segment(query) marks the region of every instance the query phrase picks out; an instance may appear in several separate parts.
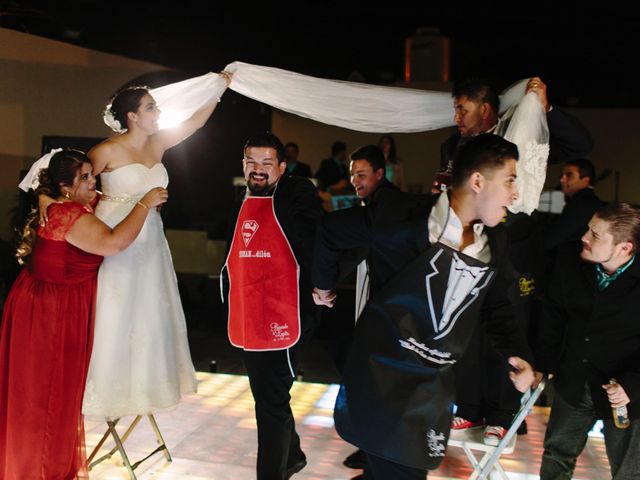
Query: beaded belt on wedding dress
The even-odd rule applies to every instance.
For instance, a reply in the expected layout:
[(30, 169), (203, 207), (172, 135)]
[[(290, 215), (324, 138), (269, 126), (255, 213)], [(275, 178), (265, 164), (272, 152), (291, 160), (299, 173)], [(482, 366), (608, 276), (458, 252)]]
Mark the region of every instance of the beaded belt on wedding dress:
[(103, 194), (100, 198), (101, 201), (110, 201), (122, 203), (126, 203), (135, 204), (143, 197), (142, 195), (138, 196), (112, 196)]

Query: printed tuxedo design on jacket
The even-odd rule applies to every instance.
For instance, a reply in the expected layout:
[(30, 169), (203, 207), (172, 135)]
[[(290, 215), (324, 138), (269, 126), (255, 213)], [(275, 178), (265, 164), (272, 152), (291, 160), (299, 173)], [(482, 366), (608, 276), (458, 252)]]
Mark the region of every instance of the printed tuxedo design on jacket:
[[(426, 288), (429, 307), (434, 330), (437, 334), (433, 340), (440, 339), (447, 335), (455, 326), (456, 322), (470, 304), (478, 298), (480, 291), (489, 285), (493, 275), (486, 266), (470, 266), (461, 258), (457, 252), (452, 252), (452, 259), (450, 263), (449, 274), (444, 295), (441, 291), (442, 284), (441, 279), (437, 277), (446, 266), (450, 259), (446, 256), (442, 256), (443, 250), (439, 250), (428, 264), (434, 269), (426, 275)], [(440, 257), (445, 264), (438, 266), (437, 262)], [(441, 312), (438, 320), (437, 312)]]
[(451, 422), (451, 410), (455, 394), (453, 365), (461, 358), (478, 321), (485, 295), (495, 275), (494, 268), (440, 244), (435, 244), (427, 249), (401, 271), (369, 301), (357, 324), (354, 342), (349, 356), (335, 410), (336, 427), (342, 437), (370, 453), (418, 468), (429, 469), (437, 468), (444, 455)]

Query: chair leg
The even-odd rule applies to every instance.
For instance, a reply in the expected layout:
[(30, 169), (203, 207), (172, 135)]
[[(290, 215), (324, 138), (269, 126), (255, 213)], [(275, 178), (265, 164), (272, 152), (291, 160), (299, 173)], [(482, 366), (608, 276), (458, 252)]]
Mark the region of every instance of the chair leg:
[(489, 474), (489, 478), (491, 478), (493, 473), (498, 473), (502, 479), (503, 480), (509, 480), (508, 476), (499, 462), (497, 462), (493, 467), (493, 471)]
[[(96, 465), (107, 459), (111, 458), (116, 451), (120, 453), (123, 463), (129, 474), (130, 480), (137, 480), (134, 471), (139, 465), (157, 453), (162, 451), (167, 461), (171, 462), (172, 459), (156, 421), (153, 415), (147, 415), (155, 435), (158, 447), (145, 457), (133, 464), (130, 463), (128, 456), (124, 447), (124, 443), (143, 417), (138, 414), (121, 437), (116, 430), (116, 426), (120, 418), (113, 421), (107, 421), (108, 430), (105, 433), (92, 452), (88, 459), (89, 467), (89, 471)], [(91, 461), (97, 454), (110, 434), (113, 438), (115, 445), (109, 452), (98, 459), (92, 462)]]
[[(134, 472), (134, 468), (130, 463), (128, 457), (124, 448), (123, 442), (119, 436), (115, 428), (116, 422), (111, 421), (107, 421), (108, 426), (110, 432), (114, 439), (114, 441), (123, 461), (124, 465), (128, 472), (131, 480), (138, 480)], [(130, 433), (131, 427), (127, 430), (126, 434)]]
[(155, 433), (158, 444), (162, 447), (163, 453), (167, 461), (171, 463), (172, 459), (170, 453), (163, 438), (159, 428), (153, 415), (148, 415), (149, 420)]
[[(89, 470), (90, 470), (93, 465), (92, 461), (93, 459), (97, 454), (100, 450), (102, 446), (109, 436), (111, 431), (107, 430), (104, 434), (91, 453), (87, 459), (87, 462)], [(96, 464), (99, 463), (98, 461)]]
[[(483, 468), (487, 463), (490, 456), (490, 452), (485, 452), (478, 462), (474, 455), (474, 461), (471, 462), (474, 469), (472, 473), (469, 477), (469, 480), (484, 480), (485, 478), (482, 473)], [(468, 457), (471, 452), (470, 448), (469, 450)], [(468, 449), (466, 445), (464, 449)]]
[(467, 456), (470, 462), (474, 468), (478, 465), (477, 459), (469, 447), (465, 444), (463, 444), (463, 450)]

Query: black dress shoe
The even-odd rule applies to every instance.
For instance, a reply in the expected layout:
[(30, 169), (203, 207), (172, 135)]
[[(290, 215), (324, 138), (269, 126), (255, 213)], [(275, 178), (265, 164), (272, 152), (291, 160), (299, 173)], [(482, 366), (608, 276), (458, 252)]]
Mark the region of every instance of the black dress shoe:
[(295, 474), (301, 471), (307, 464), (307, 462), (306, 457), (303, 456), (302, 458), (292, 465), (287, 468), (287, 479), (289, 479)]
[(366, 464), (366, 455), (362, 450), (358, 449), (353, 453), (346, 458), (343, 463), (346, 467), (354, 469), (364, 469)]

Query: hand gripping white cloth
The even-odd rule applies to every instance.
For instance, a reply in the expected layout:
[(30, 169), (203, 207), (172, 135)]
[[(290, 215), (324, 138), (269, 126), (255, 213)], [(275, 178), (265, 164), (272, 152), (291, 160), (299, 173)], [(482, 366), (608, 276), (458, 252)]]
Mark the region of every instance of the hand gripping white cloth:
[(536, 94), (532, 92), (524, 95), (527, 80), (522, 80), (513, 86), (513, 90), (521, 90), (520, 101), (509, 108), (500, 119), (496, 133), (517, 145), (520, 157), (517, 163), (517, 174), (516, 187), (520, 195), (508, 209), (514, 213), (524, 212), (529, 215), (538, 207), (540, 195), (545, 183), (547, 162), (549, 151), (549, 131), (544, 110)]

